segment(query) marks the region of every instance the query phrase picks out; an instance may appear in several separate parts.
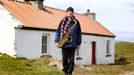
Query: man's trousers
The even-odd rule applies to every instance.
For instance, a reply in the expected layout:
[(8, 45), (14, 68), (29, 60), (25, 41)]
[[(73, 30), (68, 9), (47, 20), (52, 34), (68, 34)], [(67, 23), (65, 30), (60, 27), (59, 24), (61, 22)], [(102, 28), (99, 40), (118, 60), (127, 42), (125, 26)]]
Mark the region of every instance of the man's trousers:
[(74, 69), (74, 64), (75, 52), (75, 48), (62, 48), (62, 55), (63, 63), (62, 61), (63, 66), (63, 70), (61, 70), (67, 73), (72, 73)]

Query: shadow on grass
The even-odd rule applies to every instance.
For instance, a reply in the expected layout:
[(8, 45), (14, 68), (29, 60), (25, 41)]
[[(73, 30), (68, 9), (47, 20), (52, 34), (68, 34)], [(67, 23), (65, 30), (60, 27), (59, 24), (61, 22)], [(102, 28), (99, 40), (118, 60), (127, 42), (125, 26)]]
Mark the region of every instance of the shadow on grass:
[(111, 65), (125, 65), (130, 64), (130, 62), (126, 60), (128, 59), (122, 56), (118, 57), (120, 56), (115, 55), (116, 59), (115, 58), (115, 63)]

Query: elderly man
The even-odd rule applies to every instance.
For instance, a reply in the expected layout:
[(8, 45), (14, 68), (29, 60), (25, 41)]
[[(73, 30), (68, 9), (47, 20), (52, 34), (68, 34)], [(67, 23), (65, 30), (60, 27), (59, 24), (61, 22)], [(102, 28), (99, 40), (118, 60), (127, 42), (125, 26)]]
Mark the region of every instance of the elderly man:
[(74, 62), (75, 54), (75, 50), (79, 50), (81, 43), (82, 39), (81, 41), (81, 29), (79, 21), (78, 21), (74, 15), (74, 9), (72, 7), (68, 7), (66, 11), (66, 14), (59, 24), (59, 25), (56, 32), (55, 37), (55, 42), (57, 47), (59, 48), (60, 45), (59, 42), (62, 37), (64, 37), (64, 35), (66, 35), (73, 25), (75, 25), (72, 30), (70, 34), (69, 33), (70, 37), (71, 37), (69, 42), (65, 43), (62, 47), (62, 52), (63, 64), (63, 68), (62, 72), (63, 71), (65, 75), (72, 75), (72, 73), (74, 69)]

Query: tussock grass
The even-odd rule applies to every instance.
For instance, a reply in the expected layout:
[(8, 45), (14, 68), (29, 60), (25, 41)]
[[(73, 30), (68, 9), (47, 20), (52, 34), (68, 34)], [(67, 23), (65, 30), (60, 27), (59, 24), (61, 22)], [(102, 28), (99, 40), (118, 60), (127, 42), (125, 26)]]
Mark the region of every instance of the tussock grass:
[(56, 70), (51, 67), (50, 67), (47, 65), (49, 61), (47, 58), (41, 58), (32, 60), (28, 60), (24, 58), (13, 58), (5, 54), (1, 54), (3, 55), (0, 57), (0, 75), (62, 75), (62, 73)]

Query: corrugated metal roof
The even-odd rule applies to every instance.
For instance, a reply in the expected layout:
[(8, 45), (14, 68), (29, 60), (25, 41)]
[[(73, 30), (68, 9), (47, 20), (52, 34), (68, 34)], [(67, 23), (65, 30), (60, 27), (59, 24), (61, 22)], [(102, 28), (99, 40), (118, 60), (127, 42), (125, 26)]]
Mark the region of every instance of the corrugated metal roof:
[[(22, 2), (23, 1), (9, 0), (0, 0), (1, 4), (13, 15), (21, 21), (23, 22), (25, 27), (37, 28), (48, 29), (57, 29), (59, 23), (61, 19), (65, 16), (66, 12), (65, 10), (57, 9), (58, 8), (47, 7), (47, 6), (42, 10), (37, 9), (33, 7), (30, 3)], [(85, 33), (100, 35), (109, 36), (114, 36), (113, 34), (99, 23), (91, 18), (91, 17), (81, 14), (77, 13), (75, 13), (76, 18), (80, 21), (82, 32)]]

